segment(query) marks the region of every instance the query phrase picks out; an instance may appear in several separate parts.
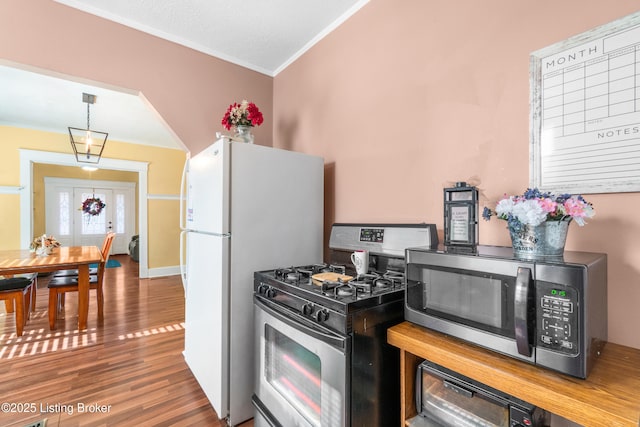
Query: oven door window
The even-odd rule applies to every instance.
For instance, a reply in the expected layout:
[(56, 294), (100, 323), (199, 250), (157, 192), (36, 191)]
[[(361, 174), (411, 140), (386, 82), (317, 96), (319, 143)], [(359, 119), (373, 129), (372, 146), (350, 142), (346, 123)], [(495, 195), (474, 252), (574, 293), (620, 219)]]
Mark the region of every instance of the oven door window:
[(281, 333), (269, 325), (265, 325), (265, 332), (266, 345), (265, 352), (265, 373), (267, 382), (301, 414), (308, 422), (315, 426), (320, 426), (321, 414), (321, 362), (319, 357), (292, 339)]
[(407, 303), (410, 308), (433, 316), (480, 329), (507, 337), (514, 338), (513, 309), (515, 282), (515, 277), (490, 274), (464, 270), (421, 266), (412, 265), (407, 286)]

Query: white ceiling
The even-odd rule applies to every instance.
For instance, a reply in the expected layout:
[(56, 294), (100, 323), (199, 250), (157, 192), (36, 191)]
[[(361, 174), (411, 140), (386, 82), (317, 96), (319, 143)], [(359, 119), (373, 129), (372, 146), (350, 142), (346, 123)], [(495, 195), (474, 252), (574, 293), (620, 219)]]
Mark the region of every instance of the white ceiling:
[[(214, 0), (55, 0), (60, 3), (119, 23), (245, 67), (270, 76), (274, 76), (367, 3), (369, 0), (245, 0), (241, 2)], [(136, 93), (126, 93), (113, 88), (100, 87), (91, 82), (70, 81), (61, 76), (45, 75), (33, 70), (17, 68), (12, 64), (0, 62), (0, 125), (23, 127), (65, 133), (68, 126), (86, 128), (87, 104), (82, 101), (82, 92), (97, 95), (96, 103), (91, 106), (91, 129), (110, 133), (108, 139), (173, 148), (185, 148), (147, 102)]]
[(90, 128), (97, 131), (108, 132), (108, 141), (113, 140), (172, 148), (182, 148), (180, 141), (143, 97), (136, 94), (96, 86), (95, 84), (78, 82), (19, 68), (0, 64), (0, 125), (3, 125), (61, 133), (68, 133), (68, 127), (87, 129), (87, 103), (83, 102), (82, 93), (96, 94), (95, 103), (90, 106)]

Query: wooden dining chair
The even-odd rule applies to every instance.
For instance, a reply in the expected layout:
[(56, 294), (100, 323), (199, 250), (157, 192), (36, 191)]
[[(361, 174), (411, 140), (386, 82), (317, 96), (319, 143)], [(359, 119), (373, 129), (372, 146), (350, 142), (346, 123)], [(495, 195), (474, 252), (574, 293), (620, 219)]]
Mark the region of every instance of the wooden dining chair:
[[(27, 273), (23, 274), (4, 276), (0, 276), (0, 280), (4, 279), (17, 277), (18, 278), (26, 278), (33, 281), (33, 286), (31, 286), (31, 291), (29, 296), (31, 304), (31, 309), (28, 313), (35, 311), (35, 307), (37, 299), (37, 281), (38, 273)], [(5, 307), (6, 313), (14, 313), (14, 301), (11, 299), (5, 299)], [(27, 319), (31, 316), (28, 314)]]
[(26, 275), (19, 277), (15, 277), (0, 279), (0, 299), (5, 300), (8, 313), (15, 311), (16, 335), (22, 337), (26, 323), (30, 316), (30, 312), (35, 310), (35, 288), (37, 285), (37, 275)]
[[(49, 293), (49, 321), (50, 329), (54, 331), (57, 318), (58, 312), (64, 310), (64, 297), (67, 292), (78, 292), (78, 274), (76, 269), (76, 274), (64, 276), (52, 277), (48, 283)], [(98, 310), (98, 320), (103, 320), (103, 312), (104, 300), (103, 289), (104, 273), (115, 234), (110, 231), (105, 238), (102, 249), (102, 260), (98, 265), (96, 274), (90, 274), (90, 289), (96, 289)]]
[[(67, 269), (65, 270), (59, 270), (53, 273), (52, 277), (71, 276), (78, 276), (78, 269)], [(110, 234), (113, 234), (114, 237), (116, 233), (110, 232), (104, 238), (101, 250), (104, 259), (105, 251), (108, 252), (105, 245), (110, 244), (110, 239), (113, 240), (113, 237), (109, 238)], [(98, 271), (98, 266), (94, 267), (90, 267), (89, 272), (90, 275), (96, 275)]]

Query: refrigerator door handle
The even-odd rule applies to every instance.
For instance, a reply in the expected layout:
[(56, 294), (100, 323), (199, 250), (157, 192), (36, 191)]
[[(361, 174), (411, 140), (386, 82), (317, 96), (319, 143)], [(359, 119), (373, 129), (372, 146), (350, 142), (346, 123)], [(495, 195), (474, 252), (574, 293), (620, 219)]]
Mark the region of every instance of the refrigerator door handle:
[(185, 251), (184, 249), (186, 236), (188, 232), (187, 230), (183, 230), (180, 234), (179, 252), (180, 268), (180, 273), (183, 286), (185, 293), (186, 298), (186, 290), (187, 286), (186, 277), (186, 266)]
[(186, 187), (185, 189), (186, 181), (186, 176), (188, 172), (188, 168), (190, 159), (188, 154), (184, 164), (181, 178), (180, 195), (180, 206), (179, 223), (180, 229), (184, 230), (186, 227), (185, 215), (186, 204), (185, 206), (186, 200)]
[(227, 238), (231, 237), (231, 233), (218, 233), (195, 230), (191, 230), (187, 229), (183, 231), (190, 232), (192, 232), (205, 235), (216, 237)]

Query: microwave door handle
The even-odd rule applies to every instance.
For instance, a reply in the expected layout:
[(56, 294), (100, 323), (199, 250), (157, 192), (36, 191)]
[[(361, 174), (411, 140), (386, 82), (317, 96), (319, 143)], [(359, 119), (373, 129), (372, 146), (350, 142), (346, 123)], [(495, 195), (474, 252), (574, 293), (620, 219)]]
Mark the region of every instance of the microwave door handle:
[(531, 348), (529, 340), (530, 335), (529, 326), (529, 295), (531, 287), (531, 271), (529, 268), (519, 267), (516, 279), (515, 291), (514, 314), (514, 318), (515, 336), (518, 353), (527, 357), (531, 357)]

